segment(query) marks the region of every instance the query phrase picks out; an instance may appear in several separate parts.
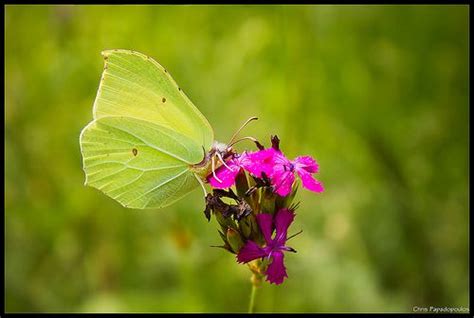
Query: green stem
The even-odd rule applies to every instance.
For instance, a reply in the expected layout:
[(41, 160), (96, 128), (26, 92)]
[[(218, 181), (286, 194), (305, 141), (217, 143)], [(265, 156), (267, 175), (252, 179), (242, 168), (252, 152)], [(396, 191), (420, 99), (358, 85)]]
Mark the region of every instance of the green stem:
[(248, 313), (252, 313), (254, 312), (256, 291), (258, 287), (254, 284), (252, 282), (252, 288), (250, 296), (250, 301), (249, 306)]

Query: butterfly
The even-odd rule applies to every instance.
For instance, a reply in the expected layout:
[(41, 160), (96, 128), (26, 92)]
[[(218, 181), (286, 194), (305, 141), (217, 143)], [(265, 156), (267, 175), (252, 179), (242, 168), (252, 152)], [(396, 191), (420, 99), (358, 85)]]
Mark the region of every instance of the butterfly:
[(121, 204), (125, 207), (140, 209), (165, 207), (182, 198), (200, 185), (207, 194), (203, 183), (211, 172), (215, 175), (216, 165), (220, 162), (225, 165), (225, 158), (232, 153), (232, 145), (243, 139), (250, 139), (258, 143), (253, 137), (245, 137), (235, 141), (235, 137), (247, 123), (258, 118), (252, 116), (232, 137), (230, 142), (226, 144), (214, 141), (214, 132), (208, 121), (184, 93), (164, 67), (150, 57), (136, 51), (117, 49), (103, 51), (104, 67), (93, 108), (93, 119), (80, 133), (80, 146), (83, 159), (83, 168), (86, 177), (85, 184), (98, 189)]

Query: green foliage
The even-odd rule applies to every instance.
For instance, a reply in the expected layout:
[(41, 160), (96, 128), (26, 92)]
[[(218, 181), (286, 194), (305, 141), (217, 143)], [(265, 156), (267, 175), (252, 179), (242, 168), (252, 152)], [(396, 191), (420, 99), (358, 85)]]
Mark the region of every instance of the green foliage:
[(130, 211), (93, 188), (85, 187), (78, 139), (80, 131), (91, 119), (91, 110), (103, 66), (100, 51), (112, 48), (134, 49), (156, 58), (169, 70), (191, 100), (210, 121), (218, 141), (227, 141), (239, 124), (252, 115), (261, 118), (245, 130), (266, 144), (270, 134), (279, 135), (282, 149), (289, 158), (305, 154), (314, 156), (320, 165), (319, 177), (326, 189), (321, 196), (301, 190), (294, 200), (303, 201), (292, 229), (305, 231), (290, 241), (299, 254), (287, 259), (289, 278), (282, 286), (261, 286), (255, 311), (289, 312), (394, 311), (410, 312), (413, 306), (468, 306), (468, 6), (459, 6), (143, 6), (9, 6), (5, 8), (6, 73), (5, 148), (5, 245), (6, 311), (86, 311), (177, 312), (246, 311), (250, 286), (248, 269), (237, 264), (227, 251), (208, 247), (221, 243), (214, 224), (208, 224), (203, 214), (204, 200), (199, 190), (163, 210)]

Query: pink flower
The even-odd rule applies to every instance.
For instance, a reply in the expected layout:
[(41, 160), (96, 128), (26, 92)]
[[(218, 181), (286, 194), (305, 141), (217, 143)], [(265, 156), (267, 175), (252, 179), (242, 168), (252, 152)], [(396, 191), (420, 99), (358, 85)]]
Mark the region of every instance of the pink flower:
[[(280, 209), (274, 217), (270, 214), (265, 213), (256, 215), (257, 221), (264, 237), (266, 243), (266, 247), (261, 247), (256, 243), (250, 240), (241, 248), (237, 256), (237, 261), (240, 263), (246, 263), (259, 258), (266, 257), (272, 260), (266, 271), (267, 279), (270, 283), (281, 284), (286, 276), (288, 277), (284, 263), (284, 251), (290, 251), (295, 252), (295, 250), (286, 246), (288, 228), (293, 221), (295, 216), (294, 212), (288, 209)], [(272, 234), (275, 227), (275, 236), (272, 240)]]
[(320, 192), (324, 191), (322, 184), (311, 175), (318, 172), (318, 165), (312, 157), (308, 156), (299, 156), (292, 161), (285, 157), (281, 151), (272, 147), (258, 151), (249, 153), (244, 153), (240, 155), (236, 154), (222, 166), (216, 170), (217, 180), (212, 174), (207, 178), (212, 187), (222, 189), (231, 187), (235, 183), (235, 179), (241, 168), (244, 169), (256, 177), (262, 178), (264, 174), (269, 177), (274, 188), (274, 192), (281, 196), (286, 196), (291, 193), (292, 187), (295, 180), (295, 171), (299, 176), (305, 189), (315, 192)]
[(295, 172), (297, 173), (302, 181), (303, 187), (314, 192), (321, 192), (324, 190), (322, 185), (320, 182), (313, 178), (312, 174), (318, 172), (318, 165), (312, 157), (308, 156), (298, 156), (295, 160), (291, 161), (284, 156), (282, 152), (273, 148), (263, 150), (250, 154), (249, 155), (250, 163), (248, 163), (245, 169), (260, 178), (263, 171), (268, 176), (269, 176), (274, 187), (274, 191), (281, 196), (286, 196), (291, 192), (292, 186), (295, 179)]

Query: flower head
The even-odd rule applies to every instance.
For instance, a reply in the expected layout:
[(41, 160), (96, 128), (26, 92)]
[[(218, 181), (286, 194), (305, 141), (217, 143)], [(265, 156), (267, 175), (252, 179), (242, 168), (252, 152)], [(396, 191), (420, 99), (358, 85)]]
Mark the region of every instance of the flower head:
[(318, 172), (318, 165), (312, 157), (308, 156), (302, 156), (298, 157), (292, 161), (289, 160), (280, 153), (275, 155), (275, 164), (273, 168), (273, 173), (271, 176), (272, 181), (275, 188), (275, 192), (281, 196), (287, 196), (291, 191), (292, 185), (295, 179), (295, 171), (301, 179), (304, 188), (314, 192), (322, 192), (324, 189), (321, 183), (315, 179), (312, 174)]
[[(237, 256), (237, 261), (240, 263), (246, 263), (259, 258), (266, 257), (271, 260), (266, 272), (267, 279), (270, 283), (281, 284), (286, 276), (288, 277), (284, 263), (284, 251), (295, 251), (290, 247), (286, 247), (287, 233), (288, 228), (293, 221), (295, 216), (294, 212), (289, 209), (285, 208), (279, 210), (274, 217), (271, 214), (263, 213), (256, 216), (258, 224), (264, 237), (266, 243), (265, 247), (261, 247), (253, 241), (249, 240), (240, 250)], [(275, 228), (275, 235), (272, 239), (272, 233)]]
[[(297, 188), (295, 184), (296, 174), (300, 178), (303, 187), (314, 192), (323, 192), (323, 185), (314, 178), (313, 174), (318, 172), (318, 164), (311, 156), (300, 156), (291, 161), (280, 150), (278, 136), (271, 136), (272, 147), (266, 149), (258, 145), (259, 150), (253, 152), (233, 153), (220, 167), (206, 178), (213, 188), (212, 194), (206, 195), (206, 208), (204, 213), (208, 221), (213, 214), (220, 226), (219, 234), (224, 244), (216, 247), (221, 247), (236, 255), (238, 263), (246, 263), (257, 260), (248, 265), (253, 274), (252, 282), (258, 285), (264, 277), (272, 284), (280, 284), (288, 277), (284, 263), (284, 251), (296, 252), (293, 248), (286, 246), (288, 228), (293, 221), (295, 216), (294, 212), (299, 203), (293, 203)], [(230, 188), (235, 185), (236, 193)]]
[(290, 193), (295, 179), (295, 171), (299, 176), (305, 189), (315, 192), (322, 192), (324, 189), (321, 183), (312, 176), (312, 174), (318, 172), (318, 165), (312, 157), (308, 156), (300, 156), (292, 161), (285, 157), (281, 151), (273, 148), (269, 148), (258, 151), (239, 155), (235, 154), (233, 158), (227, 161), (225, 165), (216, 170), (216, 176), (220, 181), (211, 175), (208, 178), (209, 183), (215, 188), (222, 189), (230, 187), (235, 183), (235, 179), (241, 168), (246, 170), (256, 177), (261, 178), (264, 174), (270, 178), (275, 192), (281, 196), (285, 196)]

